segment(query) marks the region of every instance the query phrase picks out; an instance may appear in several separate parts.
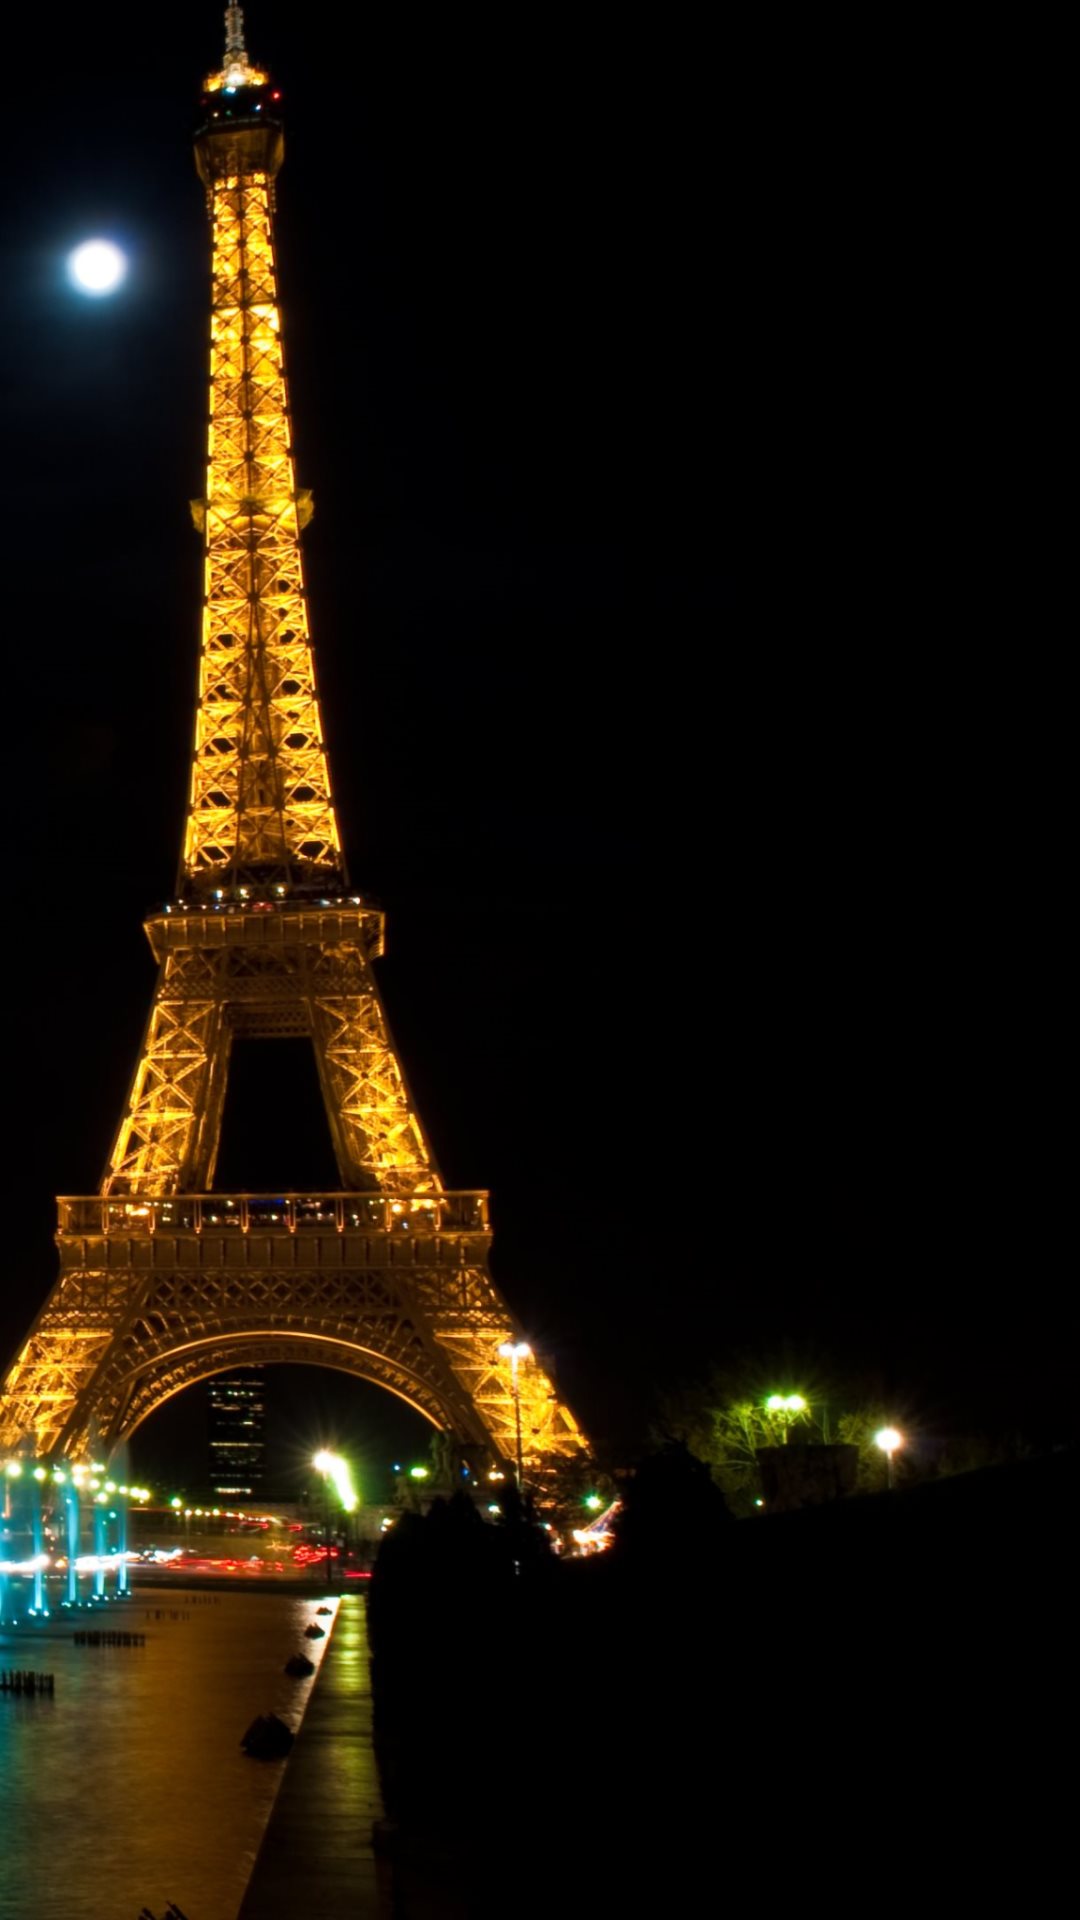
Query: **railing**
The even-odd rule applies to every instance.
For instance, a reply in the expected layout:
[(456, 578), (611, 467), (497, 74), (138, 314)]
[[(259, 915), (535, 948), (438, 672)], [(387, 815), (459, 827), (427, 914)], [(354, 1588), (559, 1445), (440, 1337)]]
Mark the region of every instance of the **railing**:
[(175, 1234), (349, 1232), (426, 1236), (437, 1234), (486, 1234), (489, 1228), (486, 1191), (389, 1195), (347, 1192), (262, 1195), (203, 1194), (164, 1197), (116, 1196), (61, 1197), (58, 1202), (60, 1233), (134, 1237)]
[(360, 942), (375, 957), (381, 950), (385, 920), (381, 909), (361, 903), (357, 897), (327, 896), (298, 899), (247, 898), (168, 903), (148, 914), (145, 924), (155, 952), (198, 946), (261, 946), (274, 948), (310, 939), (313, 933), (331, 944)]

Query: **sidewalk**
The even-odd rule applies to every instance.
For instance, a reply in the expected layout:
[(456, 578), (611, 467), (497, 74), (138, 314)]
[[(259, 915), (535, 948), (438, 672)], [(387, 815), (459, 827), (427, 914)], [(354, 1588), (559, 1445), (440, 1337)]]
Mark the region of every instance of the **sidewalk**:
[(388, 1920), (390, 1903), (385, 1866), (378, 1870), (371, 1840), (373, 1823), (383, 1813), (372, 1740), (372, 1714), (364, 1601), (358, 1594), (343, 1595), (334, 1628), (261, 1846), (238, 1920), (296, 1920), (296, 1915), (317, 1915), (319, 1920)]

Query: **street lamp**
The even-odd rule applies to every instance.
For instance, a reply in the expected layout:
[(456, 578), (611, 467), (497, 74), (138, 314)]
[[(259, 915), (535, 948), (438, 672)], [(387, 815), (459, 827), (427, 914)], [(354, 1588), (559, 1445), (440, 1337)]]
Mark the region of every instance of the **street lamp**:
[(499, 1344), (499, 1356), (511, 1360), (511, 1384), (515, 1416), (516, 1446), (516, 1478), (519, 1495), (523, 1489), (523, 1463), (520, 1394), (518, 1376), (518, 1361), (530, 1358), (532, 1349), (526, 1342), (509, 1340)]
[(326, 1580), (329, 1586), (333, 1582), (330, 1525), (330, 1467), (333, 1456), (325, 1449), (319, 1451), (314, 1457), (313, 1462), (314, 1468), (323, 1476), (323, 1514), (326, 1570)]
[(354, 1489), (348, 1463), (340, 1456), (323, 1448), (314, 1456), (313, 1466), (324, 1477), (324, 1517), (326, 1544), (327, 1582), (332, 1583), (332, 1565), (330, 1523), (330, 1486), (332, 1482), (346, 1515), (352, 1513), (358, 1505), (358, 1497)]
[(887, 1465), (887, 1485), (890, 1490), (894, 1485), (894, 1455), (905, 1444), (904, 1435), (892, 1426), (880, 1428), (873, 1436), (874, 1444), (886, 1455)]
[(808, 1404), (802, 1395), (796, 1393), (789, 1395), (771, 1394), (765, 1402), (765, 1410), (781, 1424), (782, 1436), (782, 1443), (787, 1444), (790, 1424), (793, 1420), (806, 1412)]

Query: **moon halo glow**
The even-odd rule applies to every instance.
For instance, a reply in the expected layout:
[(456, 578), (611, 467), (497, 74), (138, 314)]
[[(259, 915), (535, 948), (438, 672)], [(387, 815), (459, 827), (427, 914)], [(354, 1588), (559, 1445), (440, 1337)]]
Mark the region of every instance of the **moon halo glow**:
[(80, 291), (95, 296), (105, 295), (115, 290), (123, 279), (127, 269), (127, 261), (121, 250), (112, 241), (96, 238), (85, 241), (72, 251), (68, 259), (68, 268), (72, 281)]

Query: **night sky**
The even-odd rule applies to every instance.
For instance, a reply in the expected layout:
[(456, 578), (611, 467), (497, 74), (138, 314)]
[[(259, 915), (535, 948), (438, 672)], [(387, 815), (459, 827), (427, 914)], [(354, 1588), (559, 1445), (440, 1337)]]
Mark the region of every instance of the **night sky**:
[[(941, 532), (912, 502), (956, 432), (926, 400), (939, 374), (926, 258), (886, 194), (853, 181), (834, 134), (807, 112), (794, 130), (773, 100), (763, 54), (726, 29), (705, 50), (671, 25), (649, 40), (628, 16), (478, 15), (385, 21), (257, 1), (246, 10), (248, 48), (284, 88), (287, 147), (276, 228), (299, 480), (316, 494), (305, 552), (325, 724), (352, 880), (386, 907), (389, 953), (378, 974), (400, 1051), (448, 1183), (492, 1189), (496, 1275), (587, 1428), (629, 1451), (645, 1431), (653, 1387), (737, 1353), (859, 1374), (930, 1423), (1034, 1427), (1062, 1417), (1066, 1361), (1053, 1319), (1060, 1274), (1032, 1122), (1015, 1090), (1024, 1037), (1013, 1002), (1016, 901), (999, 877), (1016, 862), (997, 748), (981, 733), (971, 635), (958, 635), (918, 556)], [(0, 1335), (10, 1351), (53, 1282), (53, 1195), (95, 1188), (133, 1065), (155, 975), (140, 916), (173, 888), (190, 748), (202, 561), (186, 503), (203, 490), (209, 235), (190, 145), (200, 78), (222, 58), (221, 9), (66, 16), (43, 74), (9, 102), (0, 300), (6, 485), (6, 1205)], [(268, 1088), (249, 1059), (227, 1118), (225, 1174), (257, 1186), (335, 1179), (291, 1060), (279, 1126), (255, 1128)], [(102, 232), (130, 251), (130, 280), (111, 300), (82, 301), (63, 279), (68, 246)]]

